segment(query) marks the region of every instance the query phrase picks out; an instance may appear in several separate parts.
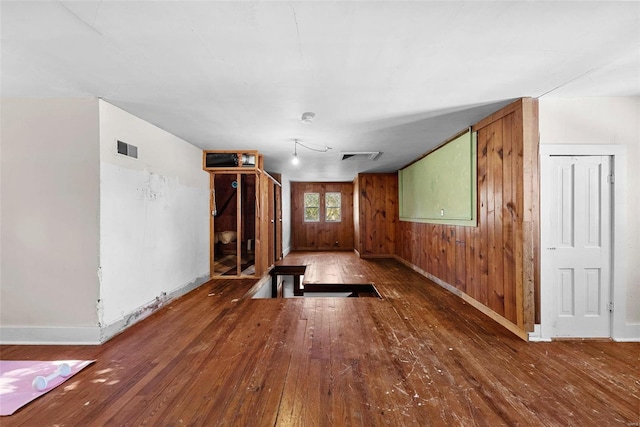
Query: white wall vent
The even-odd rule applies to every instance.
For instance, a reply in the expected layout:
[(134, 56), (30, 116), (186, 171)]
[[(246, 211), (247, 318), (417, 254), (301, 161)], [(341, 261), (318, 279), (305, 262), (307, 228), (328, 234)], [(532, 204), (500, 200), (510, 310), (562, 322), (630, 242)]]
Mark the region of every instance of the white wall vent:
[(342, 160), (352, 159), (359, 160), (364, 160), (375, 161), (380, 157), (382, 153), (378, 151), (373, 152), (373, 151), (362, 151), (358, 152), (341, 152)]
[(138, 159), (138, 153), (137, 146), (131, 145), (119, 140), (117, 140), (117, 152), (120, 154), (134, 158)]

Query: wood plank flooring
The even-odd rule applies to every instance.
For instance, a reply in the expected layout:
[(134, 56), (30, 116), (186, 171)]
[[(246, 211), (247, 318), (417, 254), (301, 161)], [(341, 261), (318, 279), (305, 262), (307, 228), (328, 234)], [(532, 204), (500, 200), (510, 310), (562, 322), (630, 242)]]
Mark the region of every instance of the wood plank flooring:
[(284, 261), (290, 264), (312, 264), (315, 277), (373, 282), (384, 298), (310, 298), (253, 300), (244, 296), (255, 282), (247, 280), (217, 280), (205, 284), (101, 346), (0, 346), (1, 359), (97, 359), (96, 363), (10, 417), (0, 418), (0, 426), (23, 426), (188, 425), (201, 426), (375, 426), (379, 425), (468, 426), (534, 425), (547, 426), (639, 426), (640, 343), (616, 343), (604, 341), (562, 341), (547, 343), (525, 343), (456, 297), (393, 260), (360, 260), (350, 252), (326, 253), (292, 253)]

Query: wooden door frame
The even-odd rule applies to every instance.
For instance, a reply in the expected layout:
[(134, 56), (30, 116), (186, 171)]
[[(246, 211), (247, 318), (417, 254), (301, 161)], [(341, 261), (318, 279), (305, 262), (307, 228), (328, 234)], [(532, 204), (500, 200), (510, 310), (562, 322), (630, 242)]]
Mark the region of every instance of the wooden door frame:
[[(611, 337), (617, 341), (632, 340), (639, 335), (640, 325), (626, 323), (627, 267), (626, 253), (627, 241), (627, 223), (626, 190), (627, 180), (626, 167), (627, 161), (626, 146), (609, 144), (595, 145), (569, 144), (540, 144), (540, 170), (541, 176), (549, 170), (551, 156), (611, 156), (611, 171), (616, 179), (611, 192), (612, 199), (611, 204), (612, 213), (611, 218), (611, 236), (612, 240), (611, 249), (611, 299), (614, 305), (613, 314), (611, 318)], [(545, 294), (548, 290), (545, 283), (541, 279), (541, 305)], [(545, 340), (551, 338), (544, 335), (544, 325), (540, 325), (541, 339)], [(541, 218), (551, 213), (543, 210), (547, 207), (541, 204)], [(544, 236), (547, 231), (545, 225), (541, 223), (540, 236)], [(546, 267), (541, 259), (541, 273)], [(541, 187), (541, 199), (545, 190)], [(543, 317), (541, 308), (541, 322)], [(541, 246), (540, 251), (545, 250)]]

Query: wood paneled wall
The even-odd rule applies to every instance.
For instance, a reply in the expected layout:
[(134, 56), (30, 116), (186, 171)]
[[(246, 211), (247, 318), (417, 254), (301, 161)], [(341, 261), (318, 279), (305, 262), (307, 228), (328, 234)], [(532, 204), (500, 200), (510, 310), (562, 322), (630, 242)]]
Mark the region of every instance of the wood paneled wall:
[[(325, 183), (291, 182), (291, 199), (292, 250), (353, 250), (354, 245), (353, 196), (354, 185), (350, 182)], [(324, 222), (324, 196), (325, 192), (341, 192), (341, 222)], [(304, 222), (304, 203), (303, 196), (305, 192), (315, 192), (320, 193), (320, 202), (321, 206), (320, 217), (320, 222)]]
[(356, 252), (359, 256), (362, 256), (361, 239), (360, 234), (360, 194), (360, 185), (358, 175), (354, 180), (353, 184), (354, 188), (353, 197), (353, 205), (354, 213), (353, 217), (354, 231), (354, 248)]
[(539, 253), (538, 118), (537, 100), (525, 98), (511, 104), (475, 125), (473, 130), (478, 132), (478, 227), (468, 227), (418, 223), (399, 221), (396, 254), (407, 263), (453, 287), (491, 311), (484, 311), (494, 317), (501, 317), (511, 323), (524, 338), (536, 321), (539, 296)]
[(397, 173), (379, 174), (359, 174), (354, 181), (354, 211), (355, 247), (362, 258), (392, 256), (396, 251), (396, 234), (398, 219), (398, 178)]

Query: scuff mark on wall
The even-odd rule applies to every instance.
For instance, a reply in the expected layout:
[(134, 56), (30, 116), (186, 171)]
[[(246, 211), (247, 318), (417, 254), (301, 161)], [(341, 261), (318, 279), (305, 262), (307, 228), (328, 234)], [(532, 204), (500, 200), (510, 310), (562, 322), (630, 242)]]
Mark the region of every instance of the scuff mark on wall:
[(176, 178), (166, 177), (146, 170), (143, 172), (144, 176), (144, 181), (141, 187), (136, 189), (140, 200), (155, 201), (155, 200), (165, 198), (170, 187), (175, 183), (170, 181), (176, 181)]
[(102, 300), (98, 299), (96, 303), (96, 311), (97, 315), (98, 323), (97, 323), (100, 328), (103, 326), (103, 322), (102, 322), (104, 310)]
[[(97, 324), (100, 329), (103, 325), (104, 307), (101, 299), (99, 297), (96, 303)], [(99, 266), (97, 272), (99, 289), (102, 293), (102, 285), (103, 281), (102, 268), (103, 267)]]
[[(123, 331), (130, 326), (147, 317), (166, 305), (169, 302), (175, 298), (168, 297), (166, 292), (163, 292), (149, 303), (137, 309), (123, 318), (121, 322), (118, 322), (118, 330), (112, 334), (108, 333), (107, 328), (102, 329), (100, 339), (102, 343), (111, 338), (118, 333)], [(100, 306), (100, 300), (98, 302)]]
[(124, 326), (125, 328), (138, 321), (146, 317), (161, 308), (170, 300), (167, 296), (166, 292), (162, 292), (161, 294), (154, 299), (151, 303), (136, 310), (125, 317), (124, 322)]
[(101, 325), (100, 338), (100, 342), (105, 342), (134, 324), (144, 319), (164, 307), (172, 301), (184, 295), (197, 288), (210, 279), (208, 273), (200, 277), (169, 293), (163, 291), (150, 302), (136, 309), (113, 324), (107, 325)]

